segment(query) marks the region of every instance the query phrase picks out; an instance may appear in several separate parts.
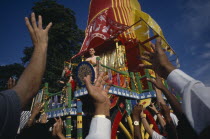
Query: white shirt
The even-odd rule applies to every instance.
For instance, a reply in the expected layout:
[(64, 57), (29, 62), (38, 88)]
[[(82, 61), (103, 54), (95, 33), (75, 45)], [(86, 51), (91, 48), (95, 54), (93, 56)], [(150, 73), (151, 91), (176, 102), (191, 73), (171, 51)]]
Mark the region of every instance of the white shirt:
[(109, 119), (101, 117), (94, 117), (96, 118), (92, 118), (90, 127), (88, 137), (87, 135), (86, 139), (111, 139), (111, 121)]
[(153, 131), (152, 135), (152, 139), (167, 139), (165, 137), (159, 134), (155, 131)]
[(206, 87), (203, 83), (194, 79), (178, 69), (174, 69), (169, 75), (167, 79), (168, 83), (169, 86), (175, 89), (176, 92), (180, 94), (183, 99), (182, 107), (185, 114), (191, 125), (199, 135), (203, 129), (210, 125), (210, 87)]
[(170, 112), (170, 116), (174, 125), (176, 126), (174, 127), (178, 126), (178, 121), (179, 121), (176, 116), (175, 114), (171, 113)]

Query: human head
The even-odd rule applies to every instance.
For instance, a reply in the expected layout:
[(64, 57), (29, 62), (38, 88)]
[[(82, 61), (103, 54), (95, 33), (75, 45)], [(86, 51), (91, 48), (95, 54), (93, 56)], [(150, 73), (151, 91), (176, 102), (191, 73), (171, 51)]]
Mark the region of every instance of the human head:
[(90, 48), (89, 51), (90, 56), (94, 56), (95, 52), (94, 48)]
[(68, 66), (65, 66), (64, 68), (65, 72), (69, 71), (69, 70)]

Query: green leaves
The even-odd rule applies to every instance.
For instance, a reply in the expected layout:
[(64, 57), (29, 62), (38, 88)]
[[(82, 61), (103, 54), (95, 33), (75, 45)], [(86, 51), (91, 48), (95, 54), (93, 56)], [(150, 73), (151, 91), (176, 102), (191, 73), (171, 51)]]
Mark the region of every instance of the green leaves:
[[(80, 50), (81, 45), (84, 38), (84, 31), (80, 30), (76, 24), (76, 19), (75, 14), (71, 9), (67, 8), (53, 0), (43, 0), (40, 2), (35, 2), (33, 7), (32, 8), (33, 12), (35, 12), (36, 16), (41, 15), (42, 15), (43, 21), (43, 25), (44, 27), (50, 22), (54, 23), (53, 24), (52, 28), (50, 29), (49, 36), (48, 48), (47, 63), (46, 69), (44, 77), (44, 81), (49, 83), (51, 85), (48, 87), (53, 88), (53, 91), (56, 91), (57, 87), (56, 82), (61, 76), (63, 68), (63, 63), (68, 60)], [(31, 55), (32, 55), (33, 47), (26, 47), (23, 52), (25, 56), (22, 59), (23, 64), (27, 63), (30, 59)]]

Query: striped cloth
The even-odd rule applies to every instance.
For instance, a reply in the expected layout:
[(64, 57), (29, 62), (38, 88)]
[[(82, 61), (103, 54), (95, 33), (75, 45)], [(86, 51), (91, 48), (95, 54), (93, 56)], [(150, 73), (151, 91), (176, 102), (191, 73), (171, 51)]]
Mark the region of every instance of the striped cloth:
[(17, 134), (18, 133), (19, 135), (20, 131), (21, 130), (22, 130), (26, 124), (28, 120), (31, 115), (31, 112), (29, 111), (22, 111), (20, 119), (20, 124), (18, 130)]

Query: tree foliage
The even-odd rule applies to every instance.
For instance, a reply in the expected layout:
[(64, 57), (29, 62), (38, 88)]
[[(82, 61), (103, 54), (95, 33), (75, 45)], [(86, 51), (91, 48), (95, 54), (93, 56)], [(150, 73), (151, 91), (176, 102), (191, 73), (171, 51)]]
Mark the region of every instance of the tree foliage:
[(8, 88), (7, 87), (6, 84), (8, 80), (10, 77), (14, 77), (18, 79), (23, 71), (24, 70), (24, 66), (20, 64), (16, 63), (12, 64), (3, 66), (0, 66), (0, 90), (4, 90)]
[[(49, 36), (49, 43), (48, 47), (47, 64), (46, 69), (44, 77), (45, 81), (49, 83), (51, 88), (52, 86), (55, 90), (56, 88), (56, 82), (57, 80), (61, 75), (63, 69), (64, 61), (68, 60), (79, 51), (81, 45), (84, 38), (84, 32), (77, 27), (76, 22), (75, 14), (71, 9), (67, 8), (66, 9), (63, 5), (59, 4), (54, 0), (43, 0), (39, 2), (35, 2), (33, 7), (32, 8), (33, 12), (35, 12), (36, 16), (41, 15), (42, 15), (43, 19), (43, 26), (45, 27), (50, 22), (54, 23), (53, 24), (52, 28), (50, 29)], [(24, 56), (21, 61), (25, 64), (29, 61), (33, 51), (33, 47), (26, 47), (24, 50)]]

